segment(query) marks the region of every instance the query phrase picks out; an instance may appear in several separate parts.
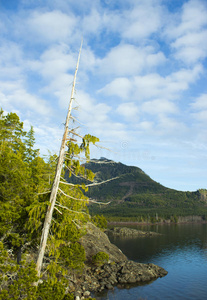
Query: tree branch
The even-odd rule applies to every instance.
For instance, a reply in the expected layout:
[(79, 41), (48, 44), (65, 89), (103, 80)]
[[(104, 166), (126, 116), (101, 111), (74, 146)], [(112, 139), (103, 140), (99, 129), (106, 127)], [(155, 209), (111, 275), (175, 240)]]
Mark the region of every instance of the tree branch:
[(59, 210), (58, 210), (56, 206), (57, 205), (56, 203), (54, 209), (57, 210), (62, 216), (62, 212)]
[(104, 181), (92, 183), (92, 184), (85, 185), (85, 187), (89, 187), (97, 185), (104, 184), (105, 183), (116, 179), (120, 177), (118, 176), (113, 178), (112, 178)]
[(91, 202), (93, 203), (107, 205), (111, 203), (112, 202), (103, 203), (105, 202), (99, 202), (93, 199), (83, 199), (75, 198), (71, 196), (70, 196), (65, 193), (59, 188), (57, 189), (65, 196), (74, 200), (78, 201)]
[(48, 191), (40, 193), (37, 193), (37, 195), (47, 194), (51, 192), (51, 190)]
[(67, 207), (60, 204), (57, 204), (57, 202), (56, 202), (56, 206), (63, 208), (71, 212), (83, 214), (89, 215), (88, 214), (84, 212), (80, 212), (72, 210)]

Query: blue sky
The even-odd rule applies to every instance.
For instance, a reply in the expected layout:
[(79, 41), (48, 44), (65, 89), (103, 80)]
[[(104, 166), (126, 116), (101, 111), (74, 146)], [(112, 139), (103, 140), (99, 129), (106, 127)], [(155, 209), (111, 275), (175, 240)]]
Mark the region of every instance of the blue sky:
[(36, 146), (44, 155), (49, 151), (58, 153), (71, 90), (71, 85), (82, 37), (83, 45), (76, 86), (76, 99), (79, 109), (75, 113), (81, 123), (80, 133), (90, 133), (100, 138), (102, 148), (92, 148), (91, 156), (97, 158), (103, 156), (126, 164), (140, 167), (153, 179), (170, 188), (193, 191), (202, 188), (207, 188), (207, 41), (207, 0), (136, 0), (81, 0), (77, 1), (65, 0), (0, 0), (0, 105), (6, 113), (12, 111), (18, 113), (27, 130), (33, 124), (36, 135)]

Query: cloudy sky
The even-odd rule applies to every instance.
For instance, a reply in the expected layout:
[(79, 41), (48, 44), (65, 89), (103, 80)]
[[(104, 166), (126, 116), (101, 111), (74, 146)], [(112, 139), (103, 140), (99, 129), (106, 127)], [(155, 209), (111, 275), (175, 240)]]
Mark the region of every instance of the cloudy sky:
[(79, 107), (75, 114), (81, 123), (79, 132), (93, 134), (100, 138), (102, 148), (92, 148), (92, 157), (98, 158), (103, 156), (126, 164), (140, 167), (153, 179), (170, 188), (193, 191), (207, 186), (207, 0), (114, 0), (0, 0), (0, 106), (6, 112), (16, 112), (24, 123), (27, 131), (33, 124), (36, 135), (36, 147), (40, 149), (42, 155), (49, 151), (58, 153), (63, 130), (79, 48), (83, 37), (83, 45), (77, 79), (75, 106)]

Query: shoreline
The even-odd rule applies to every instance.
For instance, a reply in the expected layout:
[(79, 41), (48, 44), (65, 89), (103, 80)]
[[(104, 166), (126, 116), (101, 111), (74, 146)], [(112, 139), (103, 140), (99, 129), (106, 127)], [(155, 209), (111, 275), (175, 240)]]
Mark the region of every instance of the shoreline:
[(113, 225), (145, 225), (145, 226), (148, 225), (167, 225), (184, 224), (206, 224), (207, 222), (207, 220), (199, 221), (190, 221), (172, 222), (169, 220), (170, 221), (154, 222), (156, 223), (148, 222), (143, 222), (127, 221), (115, 221), (109, 222), (107, 223), (107, 227)]

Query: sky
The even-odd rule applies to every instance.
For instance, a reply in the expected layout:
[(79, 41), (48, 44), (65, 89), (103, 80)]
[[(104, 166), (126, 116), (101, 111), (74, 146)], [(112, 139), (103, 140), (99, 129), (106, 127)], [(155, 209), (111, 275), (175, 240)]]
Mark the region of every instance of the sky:
[(18, 114), (27, 131), (32, 124), (35, 130), (36, 146), (42, 155), (59, 152), (78, 54), (82, 38), (83, 44), (77, 78), (73, 115), (80, 121), (78, 132), (82, 134), (90, 133), (100, 138), (100, 147), (92, 147), (91, 158), (105, 157), (124, 164), (139, 167), (153, 179), (167, 187), (184, 191), (194, 191), (207, 186), (207, 0), (113, 0), (0, 0), (0, 105), (5, 113), (14, 112)]

